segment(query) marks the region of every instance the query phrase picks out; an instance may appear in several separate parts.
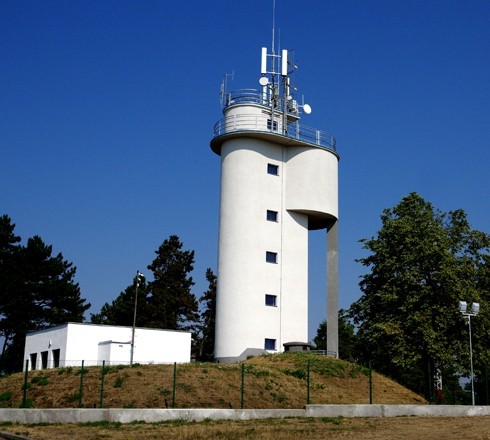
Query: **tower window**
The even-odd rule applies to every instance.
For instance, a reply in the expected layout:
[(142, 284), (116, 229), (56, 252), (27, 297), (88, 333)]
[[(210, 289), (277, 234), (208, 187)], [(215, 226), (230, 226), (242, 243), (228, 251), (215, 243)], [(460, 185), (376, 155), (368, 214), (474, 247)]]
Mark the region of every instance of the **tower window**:
[(276, 340), (274, 339), (265, 338), (264, 347), (267, 350), (276, 350)]
[(277, 211), (267, 210), (267, 214), (266, 217), (268, 221), (277, 222), (278, 214), (278, 212)]
[(271, 263), (277, 263), (277, 253), (268, 251), (266, 253), (266, 262)]
[(273, 131), (277, 131), (278, 128), (277, 121), (269, 119), (267, 121), (267, 127), (268, 129)]
[(270, 164), (270, 162), (267, 166), (267, 173), (273, 175), (278, 175), (279, 173), (279, 167), (278, 165)]
[(265, 305), (268, 306), (276, 307), (277, 305), (277, 296), (275, 295), (266, 294), (265, 297)]

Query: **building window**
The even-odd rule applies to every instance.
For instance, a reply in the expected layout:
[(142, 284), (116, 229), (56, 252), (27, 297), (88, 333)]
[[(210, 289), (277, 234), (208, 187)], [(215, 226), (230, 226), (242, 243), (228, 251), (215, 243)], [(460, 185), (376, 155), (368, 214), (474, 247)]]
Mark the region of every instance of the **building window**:
[(268, 306), (276, 307), (277, 305), (277, 296), (275, 295), (266, 294), (265, 297), (265, 305)]
[(53, 362), (53, 366), (54, 368), (58, 368), (60, 365), (60, 349), (54, 349), (53, 351), (52, 349)]
[(271, 263), (277, 263), (277, 253), (268, 251), (266, 253), (266, 262)]
[(48, 351), (45, 351), (41, 352), (42, 369), (44, 369), (48, 368)]
[(267, 127), (268, 129), (273, 131), (277, 131), (278, 127), (277, 121), (275, 120), (268, 119), (267, 122)]
[(36, 370), (37, 366), (37, 353), (31, 353), (30, 356), (31, 370)]
[(268, 221), (277, 222), (278, 214), (278, 212), (277, 211), (267, 210), (267, 212), (266, 217)]
[(267, 173), (273, 175), (278, 175), (279, 173), (279, 167), (278, 165), (270, 164), (270, 162), (267, 166)]
[(276, 341), (275, 339), (271, 339), (265, 338), (264, 348), (267, 350), (276, 350)]

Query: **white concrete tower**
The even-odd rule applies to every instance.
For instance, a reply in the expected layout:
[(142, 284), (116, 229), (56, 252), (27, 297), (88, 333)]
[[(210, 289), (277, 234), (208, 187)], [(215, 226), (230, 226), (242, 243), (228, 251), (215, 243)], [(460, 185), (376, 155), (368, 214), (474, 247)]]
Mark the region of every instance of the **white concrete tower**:
[(284, 49), (280, 55), (270, 54), (262, 48), (260, 90), (245, 89), (227, 93), (225, 83), (222, 92), (222, 99), (224, 118), (216, 123), (211, 144), (212, 151), (221, 156), (221, 183), (215, 357), (219, 362), (230, 362), (242, 359), (251, 354), (283, 351), (285, 343), (308, 343), (308, 230), (327, 229), (327, 318), (329, 325), (327, 348), (335, 356), (338, 352), (337, 318), (338, 308), (337, 220), (338, 216), (338, 157), (334, 138), (325, 132), (299, 124), (300, 114), (310, 114), (312, 108), (308, 104), (301, 105), (294, 99), (289, 79), (295, 67), (288, 59), (288, 52)]

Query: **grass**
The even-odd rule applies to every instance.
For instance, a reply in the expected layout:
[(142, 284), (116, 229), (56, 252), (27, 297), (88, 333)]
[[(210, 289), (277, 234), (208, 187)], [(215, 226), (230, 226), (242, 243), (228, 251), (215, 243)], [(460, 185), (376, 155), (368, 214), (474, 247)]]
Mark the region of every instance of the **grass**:
[[(367, 369), (344, 361), (307, 353), (291, 353), (249, 358), (242, 363), (229, 364), (205, 363), (177, 364), (175, 396), (175, 408), (241, 408), (241, 386), (242, 364), (244, 371), (244, 408), (302, 408), (307, 402), (307, 366), (310, 365), (310, 403), (369, 403), (369, 381)], [(161, 408), (172, 407), (174, 398), (173, 379), (173, 365), (136, 365), (132, 367), (122, 366), (104, 366), (103, 405), (107, 408)], [(36, 408), (71, 408), (79, 406), (80, 388), (80, 374), (83, 373), (82, 407), (99, 408), (100, 401), (102, 367), (87, 367), (83, 369), (66, 367), (57, 369), (30, 372), (26, 389), (29, 406)], [(373, 403), (409, 404), (426, 403), (424, 399), (383, 376), (374, 373), (373, 382)], [(20, 407), (23, 395), (24, 377), (23, 372), (0, 378), (0, 398), (1, 407)]]
[(293, 418), (240, 421), (219, 421), (205, 420), (199, 423), (177, 420), (163, 423), (149, 424), (138, 422), (126, 424), (102, 422), (66, 425), (30, 425), (2, 424), (0, 429), (11, 433), (41, 440), (64, 440), (71, 437), (80, 440), (108, 439), (115, 440), (155, 440), (165, 438), (203, 440), (226, 439), (296, 440), (300, 439), (317, 440), (323, 439), (336, 440), (366, 440), (380, 440), (391, 439), (418, 440), (429, 435), (435, 439), (457, 440), (461, 438), (482, 439), (487, 438), (486, 433), (490, 432), (490, 417), (478, 417), (477, 421), (472, 417), (463, 418), (449, 417), (374, 418)]

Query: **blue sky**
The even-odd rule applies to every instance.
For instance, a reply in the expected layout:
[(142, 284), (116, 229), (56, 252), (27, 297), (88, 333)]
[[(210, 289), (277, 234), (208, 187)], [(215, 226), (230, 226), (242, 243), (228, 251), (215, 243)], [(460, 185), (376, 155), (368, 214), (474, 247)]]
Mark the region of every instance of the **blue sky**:
[[(194, 292), (198, 297), (206, 288), (205, 271), (208, 266), (216, 271), (220, 160), (209, 148), (214, 123), (222, 117), (219, 98), (220, 84), (225, 73), (235, 73), (229, 89), (258, 88), (261, 46), (272, 46), (272, 0), (158, 1), (101, 0), (31, 1), (5, 0), (0, 3), (0, 158), (0, 214), (9, 214), (23, 239), (37, 234), (76, 266), (82, 296), (92, 303), (91, 313), (98, 312), (103, 303), (112, 301), (131, 282), (138, 269), (144, 273), (159, 245), (171, 234), (178, 234), (187, 249), (195, 250)], [(473, 228), (490, 232), (489, 208), (490, 110), (490, 2), (486, 0), (445, 1), (361, 0), (276, 0), (276, 42), (283, 48), (293, 50), (299, 68), (294, 81), (314, 112), (301, 120), (303, 124), (331, 132), (336, 137), (340, 159), (340, 306), (346, 308), (361, 295), (357, 284), (364, 268), (353, 260), (364, 255), (358, 240), (377, 233), (380, 213), (414, 190), (443, 211), (464, 208)], [(323, 232), (310, 235), (310, 339), (325, 314), (325, 238)]]

